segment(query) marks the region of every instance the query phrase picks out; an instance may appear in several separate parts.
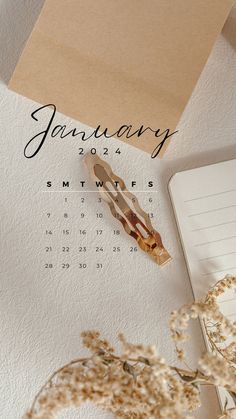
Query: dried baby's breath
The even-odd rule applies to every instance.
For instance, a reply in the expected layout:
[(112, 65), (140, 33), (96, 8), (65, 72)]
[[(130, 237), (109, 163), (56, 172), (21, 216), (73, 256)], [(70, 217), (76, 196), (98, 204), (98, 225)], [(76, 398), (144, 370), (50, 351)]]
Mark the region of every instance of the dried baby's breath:
[[(187, 331), (190, 320), (200, 318), (205, 326), (206, 332), (212, 352), (203, 355), (199, 361), (199, 369), (195, 371), (177, 366), (170, 365), (159, 355), (155, 346), (135, 345), (128, 342), (121, 333), (119, 337), (123, 352), (118, 356), (109, 342), (101, 338), (98, 331), (87, 331), (82, 333), (83, 344), (91, 352), (89, 357), (75, 360), (56, 371), (36, 396), (31, 408), (23, 419), (54, 419), (60, 411), (69, 407), (80, 407), (84, 402), (89, 401), (102, 408), (113, 413), (115, 418), (152, 419), (166, 418), (171, 419), (190, 419), (200, 405), (200, 389), (202, 385), (223, 386), (236, 405), (236, 326), (223, 316), (219, 309), (217, 300), (227, 289), (236, 288), (236, 278), (232, 276), (227, 276), (210, 289), (204, 300), (182, 307), (178, 310), (172, 312), (170, 322), (171, 335), (174, 342), (179, 360), (186, 365), (186, 355), (183, 344), (189, 338)], [(228, 408), (227, 402), (221, 419), (232, 418), (236, 408)]]

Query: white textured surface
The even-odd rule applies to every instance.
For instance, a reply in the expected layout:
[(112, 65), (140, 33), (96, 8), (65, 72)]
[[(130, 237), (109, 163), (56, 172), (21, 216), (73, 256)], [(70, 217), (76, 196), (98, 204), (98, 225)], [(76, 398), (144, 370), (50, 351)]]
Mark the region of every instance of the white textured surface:
[[(148, 176), (158, 178), (160, 192), (159, 213), (159, 230), (164, 232), (165, 243), (174, 258), (173, 262), (161, 271), (157, 269), (155, 277), (148, 277), (149, 265), (145, 262), (147, 277), (134, 276), (132, 271), (123, 277), (118, 276), (103, 278), (99, 283), (90, 276), (85, 284), (78, 276), (78, 272), (73, 271), (70, 283), (62, 278), (45, 278), (39, 268), (37, 210), (37, 191), (42, 187), (42, 179), (63, 173), (75, 179), (78, 163), (75, 155), (78, 145), (72, 140), (62, 144), (51, 142), (47, 143), (37, 159), (27, 160), (23, 157), (22, 148), (36, 130), (29, 114), (36, 108), (36, 104), (8, 90), (4, 82), (8, 80), (21, 50), (42, 5), (42, 0), (0, 0), (0, 73), (2, 80), (0, 87), (1, 188), (1, 239), (0, 328), (0, 417), (4, 419), (19, 419), (41, 385), (53, 370), (83, 352), (79, 336), (82, 329), (98, 328), (115, 343), (117, 331), (123, 330), (131, 341), (157, 343), (160, 349), (170, 361), (174, 362), (174, 354), (166, 327), (170, 310), (192, 300), (192, 295), (167, 191), (167, 183), (172, 174), (177, 171), (226, 159), (236, 157), (236, 117), (235, 113), (236, 93), (236, 12), (234, 8), (223, 32), (217, 42), (186, 110), (179, 125), (179, 133), (172, 142), (164, 159), (150, 162), (150, 157), (128, 146), (122, 146), (123, 157), (116, 166), (126, 179), (132, 178), (140, 166), (147, 171)], [(105, 418), (110, 416), (85, 406), (79, 413), (63, 414), (63, 418)], [(190, 346), (192, 363), (202, 349), (199, 331), (195, 326), (192, 342)], [(205, 408), (199, 414), (199, 418), (215, 418), (216, 412), (213, 395)], [(57, 114), (57, 122), (79, 127), (83, 125)], [(101, 139), (99, 147), (104, 145)]]

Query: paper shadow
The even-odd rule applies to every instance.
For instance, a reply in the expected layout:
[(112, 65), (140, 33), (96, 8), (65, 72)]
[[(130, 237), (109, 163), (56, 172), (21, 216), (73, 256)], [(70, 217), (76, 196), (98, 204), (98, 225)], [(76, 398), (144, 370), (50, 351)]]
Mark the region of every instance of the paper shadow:
[(44, 2), (44, 0), (21, 1), (9, 0), (2, 0), (0, 3), (0, 52), (1, 50), (0, 59), (0, 80), (7, 84), (9, 81), (26, 42), (34, 26), (35, 22), (38, 17)]
[(230, 43), (232, 47), (236, 50), (236, 1), (227, 20), (226, 20), (222, 33), (226, 40)]

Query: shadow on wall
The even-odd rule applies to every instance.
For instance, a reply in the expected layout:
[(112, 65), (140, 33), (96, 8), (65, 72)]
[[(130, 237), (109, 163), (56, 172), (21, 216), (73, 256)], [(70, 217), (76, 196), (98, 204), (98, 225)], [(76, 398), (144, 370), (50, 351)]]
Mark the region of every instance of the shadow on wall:
[(236, 50), (236, 0), (234, 6), (235, 7), (233, 7), (229, 16), (224, 26), (222, 33), (226, 40), (230, 43), (232, 47)]
[(3, 82), (8, 83), (27, 40), (34, 26), (35, 22), (38, 17), (44, 2), (44, 0), (23, 0), (19, 1), (11, 0), (0, 0), (0, 52), (1, 50), (0, 59), (0, 78)]

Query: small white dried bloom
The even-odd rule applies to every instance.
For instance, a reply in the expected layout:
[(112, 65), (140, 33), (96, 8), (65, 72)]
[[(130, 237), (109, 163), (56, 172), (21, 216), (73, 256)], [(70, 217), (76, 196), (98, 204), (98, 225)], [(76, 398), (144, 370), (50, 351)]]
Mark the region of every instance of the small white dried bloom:
[(216, 386), (221, 386), (231, 391), (236, 393), (236, 371), (227, 361), (227, 360), (219, 355), (207, 353), (200, 359), (199, 364), (206, 376), (211, 378), (211, 382), (214, 382)]

